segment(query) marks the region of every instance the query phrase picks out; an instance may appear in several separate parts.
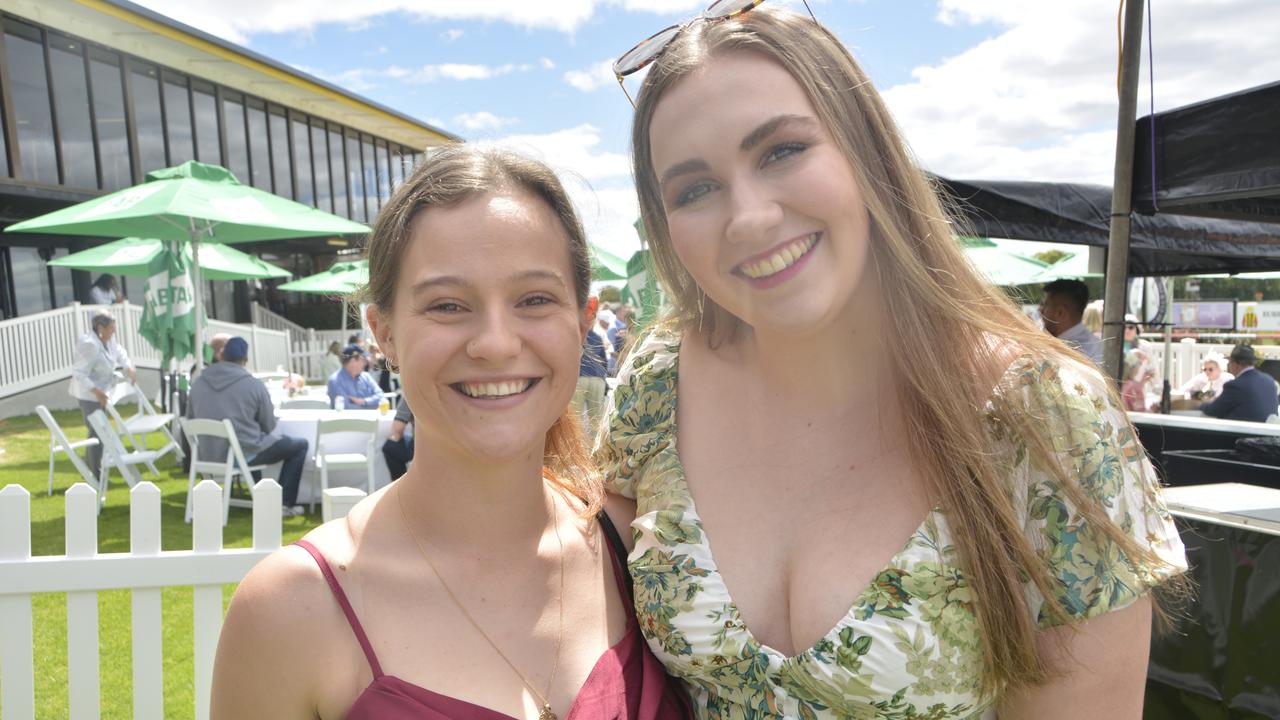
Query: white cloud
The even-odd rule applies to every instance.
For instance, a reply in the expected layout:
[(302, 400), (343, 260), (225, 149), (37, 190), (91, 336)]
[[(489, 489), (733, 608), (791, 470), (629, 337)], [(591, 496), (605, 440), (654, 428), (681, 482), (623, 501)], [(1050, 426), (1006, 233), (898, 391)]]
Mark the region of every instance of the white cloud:
[[(953, 57), (913, 70), (913, 81), (885, 89), (884, 96), (917, 156), (928, 169), (955, 177), (1112, 182), (1116, 115), (1116, 5), (1109, 0), (1084, 0), (1074, 3), (1031, 3), (1020, 0), (939, 0), (938, 20), (948, 24), (997, 24), (992, 37)], [(1270, 39), (1280, 34), (1280, 13), (1274, 12), (1274, 0), (1167, 0), (1156, 8), (1154, 41), (1156, 110), (1166, 109), (1271, 81), (1280, 75), (1280, 60)], [(1147, 48), (1144, 32), (1139, 116), (1148, 113)]]
[(533, 68), (532, 63), (517, 64), (511, 63), (494, 66), (473, 64), (445, 63), (424, 65), (414, 68), (409, 68), (393, 65), (381, 68), (354, 68), (335, 73), (322, 70), (303, 65), (294, 65), (297, 69), (352, 91), (363, 92), (377, 87), (380, 81), (387, 79), (416, 84), (432, 83), (444, 80), (461, 81), (485, 80), (515, 73), (527, 72)]
[(556, 68), (556, 63), (551, 59), (546, 57), (542, 57), (539, 62), (542, 68), (549, 70)]
[(639, 246), (633, 224), (638, 216), (638, 206), (630, 178), (630, 160), (629, 155), (601, 150), (602, 139), (600, 130), (588, 123), (554, 132), (542, 134), (516, 134), (476, 143), (483, 146), (503, 147), (540, 159), (557, 171), (577, 207), (589, 238), (594, 242), (623, 257), (629, 257)]
[(593, 64), (584, 70), (575, 70), (567, 71), (563, 77), (568, 84), (583, 92), (592, 92), (604, 86), (613, 84), (617, 81), (612, 69), (613, 58), (609, 58)]
[(464, 36), (465, 33), (462, 29), (454, 28), (453, 29), (449, 29), (441, 33), (441, 37), (448, 42), (453, 42)]
[(468, 131), (474, 132), (500, 129), (518, 123), (518, 118), (510, 117), (501, 117), (487, 111), (479, 111), (472, 113), (462, 113), (453, 117), (453, 124), (459, 126)]

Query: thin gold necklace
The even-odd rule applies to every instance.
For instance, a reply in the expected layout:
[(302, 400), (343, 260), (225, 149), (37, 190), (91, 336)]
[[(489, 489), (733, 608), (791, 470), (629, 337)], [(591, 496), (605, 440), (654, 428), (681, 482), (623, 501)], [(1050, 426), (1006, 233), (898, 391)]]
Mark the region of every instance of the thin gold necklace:
[(553, 496), (551, 500), (554, 532), (559, 546), (560, 556), (559, 632), (553, 666), (545, 694), (539, 691), (501, 650), (458, 599), (432, 561), (423, 544), (409, 523), (403, 504), (401, 494), (398, 490), (395, 494), (402, 519), (407, 531), (434, 574), (452, 601), (477, 632), (505, 662), (542, 704), (538, 720), (559, 720), (551, 707), (548, 698), (553, 687), (560, 660), (564, 627), (564, 552), (563, 543), (558, 526), (558, 507)]

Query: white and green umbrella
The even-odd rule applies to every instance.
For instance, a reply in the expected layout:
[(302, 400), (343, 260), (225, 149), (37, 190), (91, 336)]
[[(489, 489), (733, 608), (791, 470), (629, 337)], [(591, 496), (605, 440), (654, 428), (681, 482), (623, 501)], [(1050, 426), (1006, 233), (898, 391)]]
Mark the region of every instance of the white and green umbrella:
[(1089, 253), (1087, 248), (1079, 252), (1070, 254), (1045, 268), (1036, 279), (1036, 283), (1046, 283), (1061, 279), (1078, 279), (1103, 277), (1103, 273), (1089, 271)]
[(996, 241), (985, 238), (959, 237), (965, 254), (972, 266), (992, 284), (998, 286), (1014, 286), (1040, 282), (1039, 277), (1049, 265), (1043, 262), (1012, 251), (999, 245)]
[(196, 309), (194, 288), (189, 270), (189, 261), (179, 249), (179, 241), (170, 240), (165, 250), (156, 254), (149, 263), (144, 296), (144, 307), (139, 330), (141, 336), (162, 353), (162, 367), (168, 367), (171, 360), (184, 357), (195, 352)]
[(665, 298), (659, 285), (652, 255), (649, 250), (640, 250), (633, 254), (627, 264), (627, 281), (621, 290), (621, 301), (634, 307), (634, 316), (640, 325), (648, 324), (658, 316), (665, 303)]
[[(367, 234), (368, 227), (240, 183), (231, 172), (222, 167), (190, 161), (181, 165), (147, 173), (144, 183), (8, 226), (6, 232), (95, 235), (120, 237), (135, 236), (192, 244), (197, 258), (201, 241), (232, 243), (305, 237)], [(194, 292), (194, 337), (200, 338), (203, 313), (201, 292)], [(200, 265), (193, 262), (190, 267), (193, 288), (200, 288)], [(197, 366), (202, 364), (201, 352), (196, 353)]]
[[(166, 241), (152, 238), (134, 238), (130, 237), (110, 242), (51, 260), (49, 266), (137, 277), (150, 277), (153, 261), (161, 254), (168, 251)], [(290, 272), (232, 247), (219, 243), (204, 243), (199, 246), (199, 264), (203, 278), (211, 280), (236, 280), (286, 278), (291, 276)], [(189, 264), (193, 256), (193, 246), (184, 242), (180, 247), (185, 264)]]
[(342, 329), (347, 330), (348, 297), (368, 282), (368, 262), (363, 260), (335, 263), (326, 270), (279, 286), (277, 290), (341, 297), (343, 305), (342, 312)]

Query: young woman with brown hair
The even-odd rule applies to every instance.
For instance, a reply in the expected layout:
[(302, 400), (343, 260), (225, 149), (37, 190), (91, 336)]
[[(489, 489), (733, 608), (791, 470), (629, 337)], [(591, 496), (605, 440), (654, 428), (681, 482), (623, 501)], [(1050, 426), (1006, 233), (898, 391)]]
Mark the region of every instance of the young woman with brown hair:
[(812, 17), (758, 6), (759, 0), (719, 1), (698, 20), (654, 35), (614, 64), (619, 76), (648, 66), (636, 103), (632, 153), (641, 212), (661, 279), (672, 302), (668, 323), (637, 344), (620, 376), (613, 417), (598, 450), (608, 489), (637, 499), (636, 546), (630, 556), (641, 623), (658, 658), (695, 689), (695, 707), (702, 718), (743, 718), (1137, 718), (1142, 704), (1152, 608), (1147, 590), (1181, 574), (1186, 558), (1153, 473), (1109, 383), (1083, 358), (1036, 328), (967, 264), (936, 190), (913, 162), (877, 92), (846, 49)]
[[(548, 167), (519, 156), (458, 146), (437, 151), (407, 179), (380, 213), (369, 244), (368, 321), (388, 361), (400, 371), (404, 396), (416, 419), (414, 463), (401, 479), (360, 502), (346, 518), (329, 522), (258, 564), (238, 587), (219, 643), (212, 703), (213, 718), (441, 718), (468, 719), (553, 718), (654, 720), (687, 716), (685, 700), (643, 643), (633, 613), (617, 535), (602, 508), (603, 490), (584, 448), (578, 423), (566, 410), (578, 376), (580, 350), (589, 320), (585, 312), (590, 273), (585, 236), (562, 187)], [(630, 517), (621, 505), (609, 511), (624, 528)]]

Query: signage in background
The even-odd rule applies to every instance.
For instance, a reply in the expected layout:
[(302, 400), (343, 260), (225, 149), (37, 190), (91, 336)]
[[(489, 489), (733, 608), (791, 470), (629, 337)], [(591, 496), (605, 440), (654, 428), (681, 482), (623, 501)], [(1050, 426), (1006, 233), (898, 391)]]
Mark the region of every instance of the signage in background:
[(1243, 332), (1274, 331), (1280, 331), (1280, 301), (1272, 301), (1254, 302), (1237, 302), (1236, 315), (1236, 327)]
[(1184, 328), (1215, 329), (1231, 330), (1235, 328), (1236, 322), (1235, 303), (1231, 301), (1178, 301), (1173, 303), (1173, 322), (1175, 327)]

